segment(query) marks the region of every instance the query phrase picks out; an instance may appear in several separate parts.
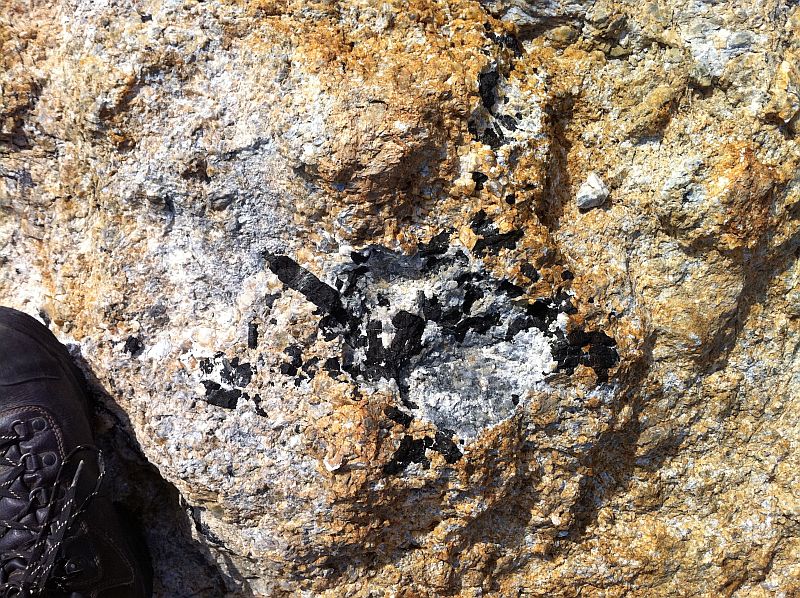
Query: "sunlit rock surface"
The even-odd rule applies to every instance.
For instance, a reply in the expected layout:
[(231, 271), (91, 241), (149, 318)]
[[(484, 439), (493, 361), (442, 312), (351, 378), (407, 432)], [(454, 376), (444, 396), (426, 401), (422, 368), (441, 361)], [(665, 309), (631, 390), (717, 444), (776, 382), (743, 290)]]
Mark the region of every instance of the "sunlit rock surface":
[(428, 1), (55, 2), (8, 0), (0, 12), (0, 301), (45, 320), (91, 375), (107, 445), (144, 472), (144, 455), (181, 496), (149, 470), (150, 485), (131, 481), (120, 490), (148, 528), (160, 595), (367, 596), (793, 596), (800, 592), (800, 312), (798, 126), (800, 107), (800, 8), (790, 0)]

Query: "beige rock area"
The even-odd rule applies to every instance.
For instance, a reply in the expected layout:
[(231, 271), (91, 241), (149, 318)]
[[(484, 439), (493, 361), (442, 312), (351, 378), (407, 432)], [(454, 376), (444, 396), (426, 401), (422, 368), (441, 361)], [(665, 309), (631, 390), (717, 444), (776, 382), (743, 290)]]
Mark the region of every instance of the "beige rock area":
[(143, 526), (153, 556), (158, 596), (546, 597), (693, 596), (750, 598), (800, 596), (800, 49), (800, 6), (793, 0), (308, 0), (102, 0), (4, 0), (0, 10), (0, 302), (41, 318), (72, 351), (91, 379), (101, 440), (116, 464), (116, 491)]

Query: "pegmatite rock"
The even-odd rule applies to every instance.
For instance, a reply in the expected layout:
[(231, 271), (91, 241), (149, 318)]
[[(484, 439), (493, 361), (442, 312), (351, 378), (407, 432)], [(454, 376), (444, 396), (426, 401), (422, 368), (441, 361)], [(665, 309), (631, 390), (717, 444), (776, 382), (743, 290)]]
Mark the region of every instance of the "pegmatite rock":
[(585, 182), (579, 187), (576, 198), (576, 203), (579, 209), (588, 209), (602, 205), (608, 197), (609, 193), (608, 189), (603, 181), (594, 172), (590, 172)]
[[(0, 300), (42, 318), (68, 344), (94, 382), (105, 445), (120, 452), (120, 491), (148, 526), (162, 596), (196, 595), (463, 596), (790, 596), (800, 591), (798, 530), (800, 453), (798, 212), (797, 69), (800, 11), (792, 2), (580, 1), (268, 2), (12, 2), (4, 4), (0, 24)], [(593, 176), (614, 199), (601, 210), (582, 210), (574, 198)], [(183, 557), (170, 544), (170, 534), (186, 544)], [(144, 457), (167, 482), (156, 480)]]

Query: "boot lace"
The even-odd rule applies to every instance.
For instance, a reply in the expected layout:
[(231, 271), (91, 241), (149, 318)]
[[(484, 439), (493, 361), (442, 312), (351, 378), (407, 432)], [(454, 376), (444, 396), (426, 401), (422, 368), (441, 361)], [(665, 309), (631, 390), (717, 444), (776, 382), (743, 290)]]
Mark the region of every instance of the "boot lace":
[[(91, 501), (99, 492), (105, 473), (105, 465), (102, 453), (97, 447), (89, 445), (77, 446), (62, 462), (54, 480), (51, 484), (35, 483), (28, 497), (21, 496), (12, 486), (28, 471), (25, 459), (31, 455), (27, 453), (16, 459), (9, 455), (24, 437), (15, 432), (0, 437), (0, 466), (4, 466), (0, 474), (0, 500), (7, 498), (22, 504), (17, 512), (0, 522), (0, 542), (9, 533), (17, 533), (21, 539), (12, 549), (0, 552), (0, 574), (5, 578), (0, 585), (0, 596), (16, 598), (42, 596), (52, 586), (64, 590), (69, 574), (55, 574), (61, 547), (73, 531), (79, 518), (87, 509)], [(26, 518), (41, 508), (46, 500), (46, 508), (40, 524), (25, 523)], [(91, 491), (85, 492), (87, 476), (95, 477), (95, 482)], [(97, 474), (86, 468), (90, 458), (95, 461)], [(44, 498), (37, 502), (32, 496), (40, 492)]]

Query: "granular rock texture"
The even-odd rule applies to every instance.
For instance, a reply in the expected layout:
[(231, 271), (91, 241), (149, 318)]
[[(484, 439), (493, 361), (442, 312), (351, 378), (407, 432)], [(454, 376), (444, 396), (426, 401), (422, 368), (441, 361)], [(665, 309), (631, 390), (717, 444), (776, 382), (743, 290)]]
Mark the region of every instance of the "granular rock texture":
[(794, 0), (438, 0), (389, 1), (6, 0), (0, 14), (0, 301), (42, 318), (74, 350), (94, 384), (105, 446), (118, 452), (120, 492), (148, 527), (161, 595), (348, 596), (791, 596), (800, 595), (800, 148), (800, 8)]

